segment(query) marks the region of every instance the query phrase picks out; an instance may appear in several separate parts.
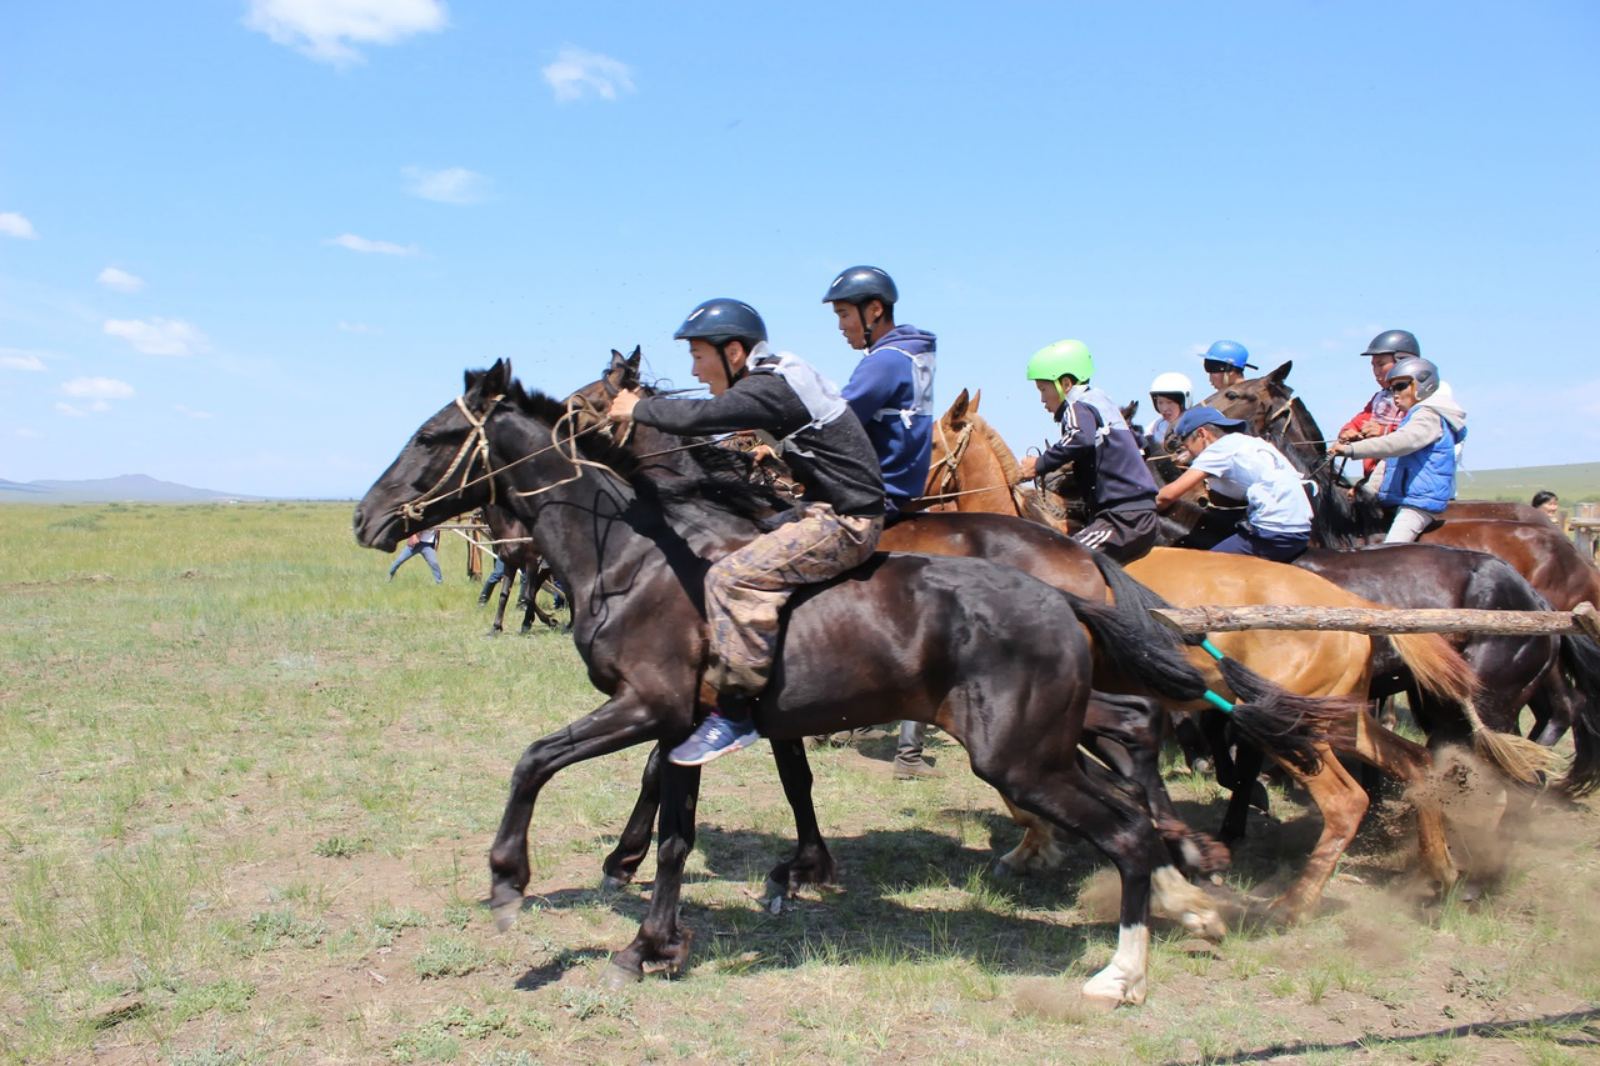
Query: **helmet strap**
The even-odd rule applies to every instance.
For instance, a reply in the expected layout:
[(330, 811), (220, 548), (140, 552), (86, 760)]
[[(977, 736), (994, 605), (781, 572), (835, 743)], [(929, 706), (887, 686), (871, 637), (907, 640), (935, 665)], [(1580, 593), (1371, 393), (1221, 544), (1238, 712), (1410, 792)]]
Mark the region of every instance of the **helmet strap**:
[[(716, 343), (715, 347), (724, 370), (728, 386), (732, 386), (738, 378), (743, 376), (746, 371), (742, 368), (737, 377), (732, 370), (726, 352), (726, 346), (737, 338), (729, 338), (729, 339)], [(746, 367), (748, 364), (748, 349), (747, 354)]]
[(862, 326), (866, 348), (870, 349), (874, 341), (873, 330), (873, 324), (868, 322), (867, 313), (867, 306), (871, 301), (871, 297), (855, 304)]

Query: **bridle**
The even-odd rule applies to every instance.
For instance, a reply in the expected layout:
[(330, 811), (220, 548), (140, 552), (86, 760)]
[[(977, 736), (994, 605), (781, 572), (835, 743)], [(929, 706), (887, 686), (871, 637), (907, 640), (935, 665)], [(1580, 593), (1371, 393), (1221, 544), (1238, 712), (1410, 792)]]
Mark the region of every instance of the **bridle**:
[[(466, 405), (464, 396), (459, 396), (453, 401), (472, 428), (441, 477), (419, 496), (399, 505), (396, 513), (409, 522), (419, 523), (427, 507), (450, 497), (463, 495), (468, 488), (485, 481), (489, 482), (489, 505), (497, 503), (495, 483), (498, 475), (549, 451), (566, 449), (563, 453), (573, 466), (572, 476), (532, 490), (513, 490), (513, 496), (530, 497), (547, 492), (580, 478), (585, 466), (613, 472), (606, 464), (583, 458), (578, 453), (577, 438), (605, 426), (604, 421), (576, 429), (580, 406), (569, 400), (564, 414), (551, 426), (552, 442), (497, 468), (492, 467), (486, 425), (504, 398), (503, 394), (490, 397), (480, 417)], [(461, 483), (446, 491), (439, 491), (460, 469)], [(480, 459), (485, 472), (475, 478), (471, 476), (472, 469)], [(569, 431), (564, 440), (561, 434), (564, 423)]]
[[(949, 443), (943, 420), (935, 420), (933, 425), (945, 457), (930, 471), (929, 482), (931, 486), (937, 474), (937, 491), (927, 492), (915, 499), (917, 503), (934, 502), (935, 507), (943, 506), (943, 502), (965, 496), (998, 491), (998, 486), (961, 490), (957, 488), (957, 471), (970, 443), (976, 423), (970, 421), (959, 431), (953, 446)], [(1025, 514), (1025, 502), (1018, 485), (1008, 485), (1013, 504), (1019, 515)]]

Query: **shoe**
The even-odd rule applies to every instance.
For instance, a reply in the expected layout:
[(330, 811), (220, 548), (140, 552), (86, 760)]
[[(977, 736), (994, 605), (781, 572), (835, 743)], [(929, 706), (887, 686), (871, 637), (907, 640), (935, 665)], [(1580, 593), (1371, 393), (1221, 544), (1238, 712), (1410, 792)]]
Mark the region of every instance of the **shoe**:
[(920, 758), (914, 761), (903, 761), (896, 759), (894, 766), (894, 780), (899, 781), (909, 781), (938, 778), (943, 775), (931, 764)]
[(703, 720), (690, 737), (673, 749), (668, 756), (670, 763), (681, 766), (702, 766), (722, 756), (750, 746), (760, 739), (759, 733), (751, 720), (726, 718), (713, 711)]

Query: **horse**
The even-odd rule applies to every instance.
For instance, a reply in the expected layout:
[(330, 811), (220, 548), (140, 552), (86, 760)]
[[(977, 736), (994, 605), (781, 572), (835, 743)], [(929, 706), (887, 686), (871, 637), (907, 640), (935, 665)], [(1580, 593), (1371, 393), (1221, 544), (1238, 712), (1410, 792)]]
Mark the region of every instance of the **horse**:
[(506, 573), (499, 595), (494, 618), (489, 635), (502, 633), (505, 612), (518, 574), (523, 574), (522, 596), (525, 610), (520, 633), (530, 633), (535, 617), (546, 627), (556, 628), (562, 624), (559, 618), (543, 609), (538, 603), (538, 592), (553, 576), (550, 569), (540, 556), (525, 525), (510, 511), (500, 505), (490, 505), (484, 508), (484, 517), (499, 558), (505, 563)]
[[(913, 513), (886, 529), (881, 547), (935, 554), (979, 555), (1003, 560), (1045, 581), (1088, 598), (1105, 595), (1108, 584), (1122, 581), (1127, 587), (1112, 599), (1148, 607), (1160, 603), (1107, 560), (1040, 526), (1020, 521), (980, 522), (981, 514), (933, 515)], [(1302, 664), (1289, 686), (1319, 684), (1328, 689), (1354, 689), (1354, 676), (1363, 676), (1370, 653), (1368, 640), (1356, 635), (1300, 633), (1265, 641), (1252, 634), (1228, 634), (1218, 638), (1229, 653), (1214, 664), (1204, 652), (1194, 651), (1200, 663), (1220, 670), (1207, 679), (1212, 686), (1240, 685), (1241, 658), (1268, 663), (1267, 669), (1283, 670), (1287, 663)], [(1339, 854), (1366, 810), (1367, 797), (1342, 770), (1325, 769), (1304, 782), (1324, 816), (1324, 836), (1300, 880), (1273, 905), (1281, 916), (1293, 921), (1315, 904)], [(936, 460), (929, 472), (929, 487), (957, 477), (964, 463), (939, 463), (938, 450), (975, 457), (981, 469), (1016, 469), (1015, 460), (987, 424), (977, 418), (963, 393), (952, 408), (974, 420), (961, 426), (943, 425), (936, 434)], [(1438, 690), (1461, 700), (1473, 685), (1470, 669), (1438, 637), (1402, 638), (1397, 644)], [(1418, 783), (1426, 772), (1426, 752), (1374, 726), (1350, 725), (1347, 743)], [(1418, 811), (1419, 841), (1425, 867), (1438, 883), (1450, 886), (1457, 876), (1444, 843), (1442, 818), (1424, 800)], [(1018, 819), (1030, 827), (1021, 844), (998, 863), (1001, 870), (1048, 866), (1056, 854), (1052, 838), (1028, 819)], [(637, 386), (636, 367), (613, 352), (613, 364), (595, 385), (574, 395), (585, 408), (597, 411), (619, 388)], [(640, 808), (611, 858), (626, 857), (628, 862), (607, 866), (607, 875), (626, 874), (629, 863), (636, 864), (648, 842), (640, 830)], [(634, 445), (665, 464), (684, 447), (678, 439), (659, 433), (646, 445), (637, 434), (656, 432), (643, 427), (632, 430)], [(1353, 675), (1317, 680), (1316, 664), (1341, 664)], [(961, 489), (956, 498), (965, 509), (985, 494)], [(1311, 575), (1291, 572), (1288, 581), (1326, 586)], [(1347, 722), (1355, 722), (1354, 703), (1347, 703)], [(987, 498), (1003, 505), (1004, 496), (990, 492)], [(1104, 579), (1091, 585), (1088, 576), (1099, 573)], [(1206, 704), (1177, 705), (1191, 710)], [(1320, 602), (1304, 596), (1295, 602)]]
[[(521, 387), (503, 360), (486, 371), (467, 372), (463, 393), (424, 423), (356, 507), (353, 525), (358, 543), (387, 551), (413, 529), (500, 499), (525, 521), (574, 600), (576, 645), (605, 701), (598, 709), (528, 746), (512, 775), (510, 796), (490, 854), (491, 906), (502, 928), (514, 920), (530, 877), (527, 832), (539, 790), (563, 767), (646, 741), (673, 743), (690, 732), (706, 646), (699, 598), (707, 559), (756, 534), (751, 487), (713, 478), (667, 488), (637, 476), (639, 465), (627, 452), (572, 429), (576, 409)], [(878, 555), (854, 572), (794, 596), (770, 683), (756, 709), (757, 723), (768, 736), (790, 740), (893, 717), (933, 722), (966, 747), (975, 773), (1020, 808), (1087, 839), (1115, 863), (1122, 879), (1118, 945), (1110, 962), (1083, 985), (1084, 999), (1099, 1005), (1137, 1004), (1146, 998), (1150, 894), (1184, 897), (1178, 906), (1210, 907), (1169, 862), (1140, 798), (1101, 767), (1076, 756), (1088, 697), (1091, 650), (1085, 630), (1111, 613), (1002, 565), (981, 560), (893, 553)], [(687, 962), (693, 932), (679, 923), (678, 908), (684, 862), (692, 846), (700, 769), (662, 765), (657, 886), (634, 942), (611, 959), (619, 975), (636, 979), (648, 971), (680, 972)], [(1127, 659), (1159, 669), (1157, 648), (1124, 648)], [(1283, 732), (1301, 731), (1309, 759), (1315, 734), (1301, 721), (1280, 721)]]

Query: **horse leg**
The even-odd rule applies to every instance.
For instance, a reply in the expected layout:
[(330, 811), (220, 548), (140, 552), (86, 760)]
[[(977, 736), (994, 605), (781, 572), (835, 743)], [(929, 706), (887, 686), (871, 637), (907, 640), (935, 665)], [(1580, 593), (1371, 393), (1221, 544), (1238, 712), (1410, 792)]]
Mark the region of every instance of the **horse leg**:
[(1326, 745), (1318, 745), (1320, 764), (1316, 773), (1307, 774), (1285, 762), (1278, 760), (1307, 790), (1323, 818), (1323, 830), (1300, 878), (1271, 904), (1271, 910), (1282, 920), (1291, 924), (1299, 921), (1318, 902), (1339, 858), (1355, 835), (1369, 802), (1367, 795)]
[(768, 875), (768, 894), (792, 898), (803, 884), (832, 884), (836, 875), (836, 866), (822, 838), (812, 799), (813, 778), (802, 740), (775, 740), (770, 742), (783, 789), (796, 821), (797, 843), (794, 856), (771, 869)]
[(695, 843), (695, 812), (701, 776), (699, 767), (681, 767), (668, 762), (662, 767), (660, 827), (657, 854), (657, 872), (649, 910), (630, 946), (612, 956), (613, 976), (619, 980), (638, 980), (648, 973), (661, 972), (670, 975), (680, 973), (686, 963), (693, 937), (692, 930), (679, 925), (679, 904), (684, 864)]
[(1427, 749), (1382, 728), (1364, 706), (1358, 716), (1355, 755), (1404, 782), (1415, 809), (1420, 863), (1425, 874), (1443, 889), (1448, 890), (1457, 880), (1459, 873), (1450, 854), (1443, 810), (1428, 781), (1433, 760)]
[(494, 619), (492, 625), (491, 634), (497, 634), (503, 632), (503, 624), (509, 598), (514, 584), (515, 570), (513, 569), (507, 573), (499, 592)]
[(490, 851), (491, 890), (490, 903), (498, 927), (504, 931), (515, 918), (530, 877), (527, 834), (538, 792), (555, 773), (566, 766), (617, 751), (642, 741), (657, 738), (667, 724), (676, 724), (627, 688), (621, 690), (595, 711), (529, 745), (512, 773), (509, 799)]
[(652, 841), (654, 824), (660, 803), (661, 748), (659, 742), (652, 750), (642, 774), (639, 796), (615, 847), (603, 862), (602, 888), (615, 889), (631, 883), (644, 859), (648, 855)]
[(1558, 662), (1550, 667), (1528, 703), (1535, 715), (1528, 735), (1538, 743), (1548, 747), (1557, 743), (1573, 725), (1576, 718), (1575, 709), (1578, 697), (1563, 669), (1563, 664)]
[(1242, 738), (1237, 744), (1236, 758), (1231, 761), (1233, 782), (1223, 821), (1218, 836), (1225, 845), (1232, 845), (1246, 836), (1248, 811), (1252, 805), (1266, 807), (1256, 801), (1256, 792), (1263, 788), (1259, 779), (1265, 760), (1262, 750)]

